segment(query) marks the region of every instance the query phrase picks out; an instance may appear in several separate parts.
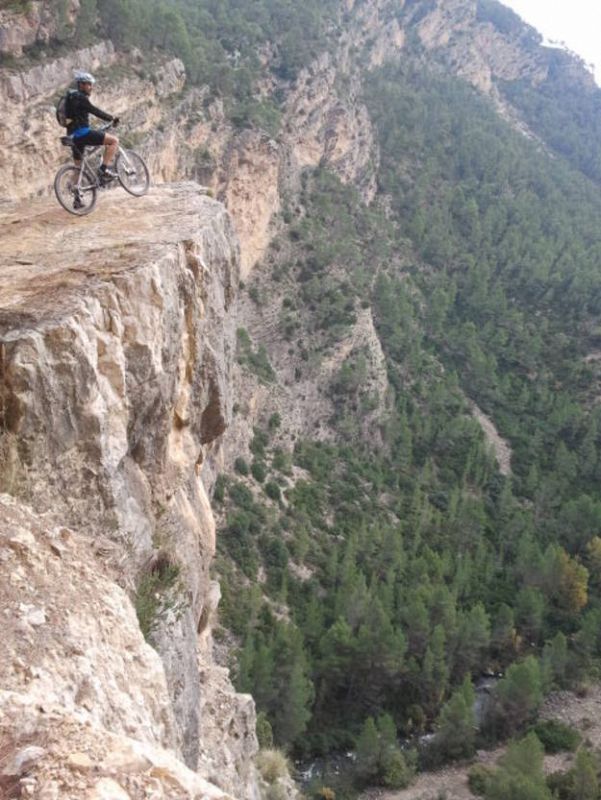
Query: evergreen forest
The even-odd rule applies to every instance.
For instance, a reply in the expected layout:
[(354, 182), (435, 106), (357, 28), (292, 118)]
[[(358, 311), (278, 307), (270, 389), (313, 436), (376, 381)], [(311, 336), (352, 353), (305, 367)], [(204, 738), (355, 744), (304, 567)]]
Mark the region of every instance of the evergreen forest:
[[(391, 398), (378, 442), (370, 441), (363, 424), (378, 401), (365, 392), (366, 354), (353, 351), (328, 389), (336, 405), (334, 441), (301, 440), (290, 454), (277, 447), (277, 414), (255, 430), (250, 463), (239, 458), (235, 474), (220, 481), (216, 496), (228, 513), (220, 538), (223, 622), (241, 643), (236, 670), (238, 688), (253, 693), (262, 716), (262, 733), (299, 758), (355, 750), (354, 785), (406, 786), (417, 769), (472, 756), (476, 748), (525, 734), (497, 772), (474, 778), (486, 798), (552, 797), (541, 771), (544, 734), (531, 732), (544, 696), (554, 689), (584, 689), (598, 679), (601, 662), (601, 543), (599, 361), (601, 294), (601, 197), (592, 161), (558, 157), (517, 131), (475, 90), (417, 58), (399, 66), (386, 66), (367, 77), (364, 95), (380, 138), (379, 198), (367, 209), (358, 193), (323, 169), (305, 177), (300, 214), (287, 213), (287, 226), (249, 290), (258, 299), (277, 281), (284, 295), (280, 332), (309, 364), (343, 340), (366, 305), (372, 310), (386, 359)], [(511, 474), (501, 474), (481, 429), (470, 411), (473, 402), (493, 420), (512, 451)], [(484, 674), (499, 675), (483, 724), (474, 724), (474, 687)], [(584, 752), (557, 797), (577, 797), (574, 786), (595, 760)], [(277, 370), (270, 375), (245, 362), (260, 380), (277, 381)], [(415, 750), (395, 746), (400, 737), (417, 745)], [(311, 573), (299, 576), (298, 563)]]

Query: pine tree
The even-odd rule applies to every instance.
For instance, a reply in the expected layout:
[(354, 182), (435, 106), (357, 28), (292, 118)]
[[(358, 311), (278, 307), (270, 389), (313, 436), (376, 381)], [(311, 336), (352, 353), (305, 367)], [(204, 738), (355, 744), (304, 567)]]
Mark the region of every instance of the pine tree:
[(501, 765), (491, 777), (487, 784), (485, 796), (486, 800), (551, 800), (551, 793), (546, 784), (543, 772), (543, 748), (535, 734), (532, 733), (519, 741), (511, 743), (508, 748), (507, 752), (501, 761)]
[(270, 681), (272, 692), (268, 708), (269, 715), (276, 741), (279, 746), (291, 746), (304, 732), (312, 713), (311, 707), (314, 696), (314, 688), (309, 676), (308, 663), (304, 652), (301, 635), (297, 628), (289, 624), (278, 624), (272, 648), (273, 670)]
[(501, 729), (507, 733), (518, 731), (533, 717), (542, 700), (542, 676), (539, 662), (534, 656), (530, 656), (523, 661), (511, 665), (507, 671), (506, 675), (497, 685), (495, 695), (497, 719)]
[(468, 612), (461, 615), (456, 637), (453, 672), (459, 678), (467, 672), (471, 672), (481, 663), (490, 643), (490, 620), (482, 604), (477, 604)]
[(518, 594), (516, 601), (516, 618), (519, 630), (528, 642), (535, 643), (539, 641), (542, 628), (545, 605), (544, 598), (539, 590), (530, 587), (521, 590)]
[(491, 650), (495, 657), (503, 664), (512, 660), (515, 655), (516, 643), (516, 631), (514, 625), (514, 613), (512, 608), (504, 603), (499, 606), (493, 622), (491, 636)]
[(578, 751), (573, 771), (573, 792), (572, 796), (573, 800), (596, 800), (599, 796), (599, 791), (598, 766), (594, 757), (590, 752), (583, 748)]
[(446, 642), (446, 637), (444, 629), (441, 625), (437, 625), (434, 629), (423, 661), (421, 682), (423, 697), (423, 706), (429, 715), (439, 708), (441, 701), (445, 697), (448, 686), (449, 674), (449, 668), (447, 663)]
[(475, 693), (470, 679), (467, 675), (461, 687), (455, 691), (440, 713), (437, 723), (436, 747), (445, 758), (458, 759), (472, 756), (474, 752), (476, 728), (475, 719)]
[(356, 769), (358, 777), (363, 781), (368, 782), (375, 780), (378, 774), (379, 769), (380, 749), (380, 738), (373, 717), (368, 717), (364, 724), (357, 742), (356, 749)]
[(542, 662), (541, 666), (547, 689), (554, 687), (563, 688), (565, 682), (568, 663), (568, 643), (564, 634), (560, 631), (556, 635), (552, 641), (546, 644), (543, 650)]

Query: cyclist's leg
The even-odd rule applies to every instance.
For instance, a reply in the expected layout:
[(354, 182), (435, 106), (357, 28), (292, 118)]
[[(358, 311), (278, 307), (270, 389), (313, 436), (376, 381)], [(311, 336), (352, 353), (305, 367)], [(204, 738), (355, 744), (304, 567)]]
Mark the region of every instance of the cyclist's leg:
[(104, 149), (103, 164), (107, 167), (113, 162), (119, 145), (118, 137), (113, 134), (105, 133), (104, 138)]
[(75, 166), (80, 167), (82, 162), (83, 154), (83, 149), (84, 149), (83, 145), (74, 142), (72, 146), (72, 155)]
[[(84, 146), (76, 142), (74, 142), (72, 146), (72, 153), (74, 164), (79, 170), (81, 167), (83, 156)], [(78, 189), (75, 189), (73, 200), (73, 208), (76, 210), (82, 209), (84, 205), (82, 199), (81, 195)]]

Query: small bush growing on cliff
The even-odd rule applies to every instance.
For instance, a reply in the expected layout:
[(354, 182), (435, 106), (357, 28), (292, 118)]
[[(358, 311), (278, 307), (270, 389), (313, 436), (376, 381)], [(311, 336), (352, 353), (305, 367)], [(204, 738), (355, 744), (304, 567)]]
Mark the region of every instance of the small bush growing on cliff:
[(261, 383), (271, 383), (275, 381), (276, 375), (269, 361), (265, 347), (262, 345), (255, 351), (252, 346), (252, 342), (248, 333), (245, 329), (241, 328), (237, 330), (238, 348), (238, 363), (249, 368), (250, 371), (259, 379)]
[(268, 427), (270, 431), (274, 431), (278, 429), (281, 425), (282, 419), (281, 421), (281, 416), (278, 412), (274, 412), (270, 417), (268, 423)]
[(141, 630), (146, 640), (148, 640), (157, 622), (165, 612), (175, 607), (176, 601), (173, 592), (180, 574), (180, 569), (178, 565), (173, 563), (166, 554), (159, 554), (151, 565), (147, 573), (142, 576), (138, 584), (135, 600), (135, 608)]
[(265, 712), (260, 712), (257, 714), (256, 727), (256, 731), (259, 747), (263, 750), (269, 750), (273, 748), (273, 730)]
[(281, 751), (274, 749), (260, 750), (257, 759), (257, 766), (261, 776), (266, 783), (271, 784), (275, 783), (278, 779), (287, 777), (290, 773), (289, 765), (285, 755)]
[(213, 500), (218, 503), (223, 503), (225, 498), (225, 491), (227, 483), (225, 476), (219, 475), (215, 484), (213, 495)]
[(284, 783), (279, 782), (269, 785), (264, 796), (264, 800), (288, 800), (289, 795), (289, 791), (287, 787)]
[(249, 468), (247, 462), (242, 457), (238, 457), (235, 461), (234, 466), (236, 472), (246, 477), (249, 473)]
[(269, 498), (275, 501), (280, 501), (281, 497), (281, 490), (278, 484), (274, 481), (269, 481), (265, 486), (265, 492)]
[(265, 464), (261, 461), (254, 461), (251, 467), (251, 472), (256, 481), (260, 483), (264, 482), (267, 474), (267, 470)]
[(266, 432), (262, 431), (258, 428), (254, 427), (253, 432), (254, 436), (250, 444), (250, 449), (253, 454), (258, 457), (264, 457), (266, 453), (266, 449), (269, 443), (269, 437)]
[(286, 475), (290, 475), (291, 473), (292, 461), (291, 454), (285, 452), (280, 448), (276, 448), (273, 452), (273, 456), (272, 465), (273, 469)]

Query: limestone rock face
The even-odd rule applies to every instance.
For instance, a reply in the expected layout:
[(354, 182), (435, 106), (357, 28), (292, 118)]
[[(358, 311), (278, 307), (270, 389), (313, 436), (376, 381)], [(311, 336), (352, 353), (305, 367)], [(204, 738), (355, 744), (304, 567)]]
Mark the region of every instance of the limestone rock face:
[(169, 750), (146, 741), (135, 739), (91, 723), (59, 706), (41, 706), (26, 695), (0, 690), (0, 789), (3, 797), (32, 797), (38, 800), (160, 800), (231, 800), (231, 796), (188, 768)]
[[(174, 600), (154, 620), (150, 634), (163, 666), (123, 639), (122, 649), (138, 662), (139, 674), (126, 675), (127, 661), (121, 668), (123, 680), (95, 668), (94, 644), (126, 598), (122, 591), (106, 592), (105, 604), (78, 609), (84, 616), (61, 614), (59, 593), (69, 579), (61, 580), (45, 600), (24, 595), (18, 610), (19, 623), (32, 639), (56, 625), (65, 632), (50, 659), (59, 662), (82, 632), (82, 652), (73, 650), (74, 670), (87, 685), (77, 686), (70, 672), (62, 683), (43, 659), (36, 691), (41, 695), (52, 685), (63, 708), (79, 712), (79, 703), (89, 703), (94, 724), (172, 748), (194, 769), (203, 750), (203, 703), (211, 688), (211, 663), (199, 671), (197, 634), (212, 607), (212, 588), (208, 573), (215, 546), (215, 525), (203, 478), (205, 464), (215, 458), (231, 415), (231, 379), (239, 253), (230, 218), (223, 206), (207, 198), (194, 183), (157, 188), (140, 200), (115, 190), (103, 194), (93, 215), (85, 219), (72, 218), (43, 200), (6, 208), (0, 215), (0, 416), (4, 487), (56, 521), (89, 536), (114, 578), (133, 594), (143, 577), (158, 573), (160, 564), (178, 567)], [(140, 699), (141, 709), (114, 725), (104, 709), (120, 706), (114, 681), (133, 697), (148, 674), (148, 698)], [(249, 796), (253, 778), (229, 762), (221, 764), (220, 780), (240, 796)], [(256, 748), (253, 707), (244, 721), (247, 766)], [(85, 595), (85, 580), (93, 591), (94, 566), (89, 564), (75, 593)], [(31, 536), (24, 532), (23, 543), (16, 539), (10, 552), (27, 554)], [(64, 605), (75, 605), (75, 596), (65, 591)], [(225, 683), (223, 673), (215, 667), (217, 686)], [(19, 569), (10, 580), (19, 581)]]
[[(191, 770), (178, 758), (177, 733), (166, 679), (159, 655), (144, 641), (128, 594), (114, 582), (120, 571), (106, 564), (104, 542), (56, 524), (55, 514), (38, 515), (9, 495), (0, 495), (0, 604), (3, 614), (3, 634), (0, 640), (0, 656), (3, 667), (0, 694), (0, 796), (32, 797), (49, 800), (146, 800), (149, 796), (162, 800), (227, 798), (226, 792)], [(224, 671), (209, 664), (202, 675), (209, 696), (217, 684), (235, 697)], [(216, 771), (239, 797), (250, 797), (229, 773), (226, 758)], [(226, 753), (230, 745), (226, 728), (221, 733)], [(244, 758), (249, 766), (253, 742)]]
[(26, 696), (30, 704), (48, 710), (57, 706), (98, 727), (170, 748), (175, 748), (175, 725), (163, 669), (157, 653), (143, 640), (135, 613), (127, 595), (113, 580), (96, 553), (98, 543), (56, 523), (51, 517), (41, 518), (9, 496), (0, 495), (0, 561), (4, 578), (0, 585), (0, 604), (3, 614), (3, 634), (0, 641), (0, 658), (3, 664), (2, 691)]
[(302, 72), (288, 101), (284, 132), (284, 139), (298, 169), (327, 165), (346, 183), (355, 183), (364, 191), (366, 203), (373, 199), (375, 192), (375, 174), (371, 160), (377, 152), (374, 134), (366, 107), (359, 98), (361, 89), (356, 76), (350, 73), (345, 93), (337, 93), (335, 88), (339, 77), (339, 67), (335, 56), (325, 55), (310, 68)]
[[(0, 10), (0, 55), (21, 56), (24, 48), (37, 44), (46, 44), (56, 35), (60, 23), (56, 8), (56, 4), (50, 0), (38, 0), (28, 4), (27, 10), (25, 14), (8, 9)], [(69, 25), (73, 24), (76, 19), (80, 5), (79, 0), (69, 0), (66, 4), (64, 22)]]
[(224, 153), (223, 166), (219, 173), (218, 195), (222, 198), (235, 221), (236, 230), (241, 242), (241, 272), (243, 279), (261, 257), (267, 248), (272, 236), (270, 225), (273, 215), (280, 210), (279, 176), (281, 165), (281, 152), (277, 144), (260, 133), (248, 131), (236, 138)]
[(495, 81), (500, 80), (511, 81), (526, 77), (534, 83), (539, 83), (547, 77), (548, 66), (539, 48), (524, 47), (524, 41), (501, 33), (490, 24), (477, 21), (477, 3), (473, 0), (445, 0), (445, 2), (437, 2), (435, 7), (417, 26), (418, 34), (423, 45), (429, 51), (438, 51), (452, 67), (454, 72), (465, 79), (485, 94), (495, 94)]

